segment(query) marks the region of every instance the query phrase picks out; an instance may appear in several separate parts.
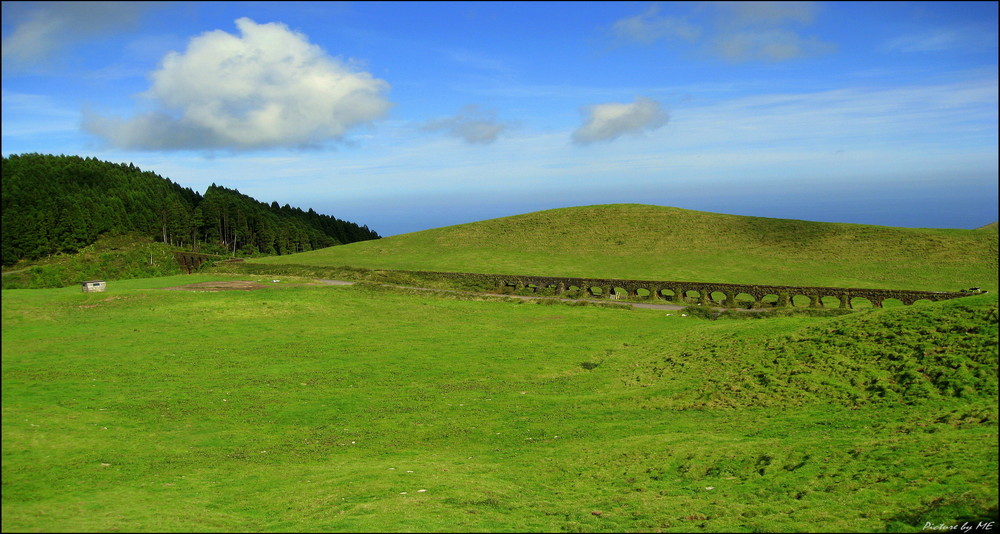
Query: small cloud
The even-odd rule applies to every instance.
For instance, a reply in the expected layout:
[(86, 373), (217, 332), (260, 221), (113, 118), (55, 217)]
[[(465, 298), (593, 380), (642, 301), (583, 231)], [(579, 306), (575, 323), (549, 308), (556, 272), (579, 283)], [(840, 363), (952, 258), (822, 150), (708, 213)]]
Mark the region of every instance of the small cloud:
[(774, 62), (821, 55), (836, 50), (835, 45), (823, 42), (815, 37), (803, 37), (792, 26), (805, 26), (813, 23), (819, 8), (814, 2), (764, 2), (724, 2), (712, 5), (716, 8), (716, 32), (710, 42), (709, 51), (716, 56), (731, 62), (768, 61)]
[(584, 145), (600, 141), (611, 141), (625, 134), (638, 135), (646, 131), (652, 131), (665, 125), (669, 118), (667, 112), (654, 100), (639, 96), (631, 103), (608, 103), (589, 106), (583, 110), (587, 117), (585, 123), (572, 134), (574, 143)]
[(734, 32), (718, 36), (713, 44), (712, 49), (715, 55), (728, 61), (741, 62), (757, 60), (775, 62), (821, 55), (837, 49), (831, 44), (822, 42), (815, 38), (803, 38), (794, 32), (782, 29), (765, 29)]
[(658, 40), (666, 38), (677, 38), (687, 41), (695, 41), (699, 36), (701, 31), (699, 27), (695, 26), (680, 18), (658, 15), (659, 6), (653, 5), (642, 14), (621, 19), (615, 22), (612, 27), (612, 33), (619, 39), (637, 41), (644, 44), (650, 44)]
[(429, 131), (444, 131), (471, 144), (492, 144), (509, 126), (496, 121), (494, 112), (482, 109), (473, 105), (463, 107), (455, 116), (432, 120), (421, 127)]
[(790, 22), (804, 24), (810, 24), (814, 21), (818, 8), (816, 2), (782, 1), (738, 1), (736, 2), (720, 2), (716, 4), (723, 19), (722, 24), (744, 26), (752, 25), (777, 26)]
[(280, 23), (258, 24), (246, 17), (235, 21), (241, 35), (232, 35), (220, 30), (208, 32), (192, 39), (183, 53), (171, 52), (163, 59), (161, 68), (152, 74), (153, 85), (145, 94), (157, 109), (128, 119), (85, 113), (84, 128), (119, 148), (145, 150), (230, 149), (241, 150), (316, 146), (326, 141), (342, 139), (349, 129), (369, 123), (385, 115), (391, 105), (384, 96), (389, 87), (386, 82), (331, 57), (301, 34)]
[[(696, 50), (708, 56), (732, 62), (761, 61), (775, 62), (820, 55), (833, 51), (836, 47), (817, 38), (801, 36), (795, 27), (812, 24), (818, 12), (818, 6), (812, 2), (715, 2), (694, 7), (684, 16), (659, 15), (659, 5), (654, 5), (641, 14), (617, 20), (612, 26), (611, 32), (621, 40), (649, 45), (662, 40), (683, 41), (695, 46)], [(688, 19), (697, 20), (701, 23), (691, 23)], [(674, 6), (675, 12), (681, 8)]]
[(13, 28), (2, 40), (2, 57), (5, 68), (9, 66), (25, 66), (47, 61), (59, 52), (66, 49), (79, 40), (114, 33), (120, 33), (122, 29), (132, 27), (146, 7), (142, 2), (3, 2), (3, 17), (5, 24)]

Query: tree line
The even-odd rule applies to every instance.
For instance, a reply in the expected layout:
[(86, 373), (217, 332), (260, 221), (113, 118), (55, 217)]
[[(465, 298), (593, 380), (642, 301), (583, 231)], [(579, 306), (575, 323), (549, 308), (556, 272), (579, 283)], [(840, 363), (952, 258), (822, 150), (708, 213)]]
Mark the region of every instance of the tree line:
[(117, 164), (79, 156), (20, 154), (2, 158), (2, 264), (8, 266), (22, 259), (32, 260), (58, 253), (73, 253), (94, 242), (102, 235), (140, 232), (172, 246), (205, 253), (244, 255), (296, 253), (335, 245), (380, 238), (378, 234), (367, 227), (309, 210), (258, 201), (238, 191), (213, 184), (202, 194), (181, 186), (152, 172), (141, 170), (133, 164)]

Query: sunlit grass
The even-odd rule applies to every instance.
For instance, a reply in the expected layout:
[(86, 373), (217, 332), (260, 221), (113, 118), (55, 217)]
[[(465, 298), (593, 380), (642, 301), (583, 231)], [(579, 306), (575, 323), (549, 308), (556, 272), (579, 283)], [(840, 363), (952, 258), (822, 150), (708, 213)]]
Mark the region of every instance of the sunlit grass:
[(995, 231), (900, 228), (725, 215), (655, 206), (628, 204), (557, 209), (424, 231), (293, 255), (251, 260), (258, 263), (488, 273), (789, 285), (884, 288), (953, 291), (973, 287), (997, 290), (997, 237)]
[[(222, 292), (162, 291), (161, 287), (226, 278), (220, 274), (115, 282), (105, 294), (83, 294), (77, 289), (3, 291), (3, 531), (705, 531), (919, 531), (925, 521), (951, 522), (995, 515), (997, 496), (996, 374), (981, 371), (996, 366), (996, 297), (991, 295), (914, 307), (867, 311), (845, 316), (710, 321), (661, 311), (474, 300), (440, 294), (397, 293), (378, 288), (306, 286), (304, 280), (260, 278), (267, 290)], [(936, 382), (908, 391), (899, 380), (913, 357)], [(885, 335), (909, 332), (907, 344), (937, 356), (933, 360), (886, 348)], [(811, 358), (815, 347), (832, 347), (829, 357)]]

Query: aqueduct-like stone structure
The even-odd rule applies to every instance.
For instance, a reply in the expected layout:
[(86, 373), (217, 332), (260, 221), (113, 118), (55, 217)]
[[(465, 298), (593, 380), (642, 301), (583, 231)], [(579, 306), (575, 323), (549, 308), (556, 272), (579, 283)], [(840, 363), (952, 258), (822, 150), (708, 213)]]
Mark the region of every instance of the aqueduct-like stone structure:
[(174, 252), (175, 257), (182, 267), (186, 269), (188, 274), (191, 274), (193, 270), (197, 270), (205, 261), (214, 260), (218, 260), (221, 256), (189, 252)]
[[(670, 301), (680, 304), (696, 304), (735, 307), (744, 307), (748, 304), (760, 303), (772, 295), (777, 306), (791, 306), (793, 297), (800, 296), (808, 297), (811, 307), (824, 307), (823, 298), (837, 299), (839, 308), (853, 308), (852, 300), (859, 298), (867, 299), (874, 307), (881, 307), (886, 299), (898, 299), (903, 305), (911, 305), (919, 300), (938, 301), (973, 295), (969, 291), (951, 292), (939, 292), (908, 290), (735, 284), (722, 283), (582, 278), (460, 273), (421, 272), (420, 274), (441, 278), (459, 279), (476, 282), (480, 285), (491, 285), (497, 289), (512, 288), (516, 290), (527, 289), (536, 293), (549, 292), (564, 297), (607, 298), (628, 297)], [(737, 304), (737, 300), (743, 301), (743, 305)]]

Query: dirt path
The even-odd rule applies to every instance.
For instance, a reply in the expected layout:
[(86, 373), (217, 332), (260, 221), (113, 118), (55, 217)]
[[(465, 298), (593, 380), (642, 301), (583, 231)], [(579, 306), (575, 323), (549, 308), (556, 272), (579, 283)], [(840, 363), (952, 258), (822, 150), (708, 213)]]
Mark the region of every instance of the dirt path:
[(241, 280), (237, 281), (213, 281), (161, 288), (165, 290), (190, 291), (248, 291), (266, 288), (268, 285), (250, 281)]

